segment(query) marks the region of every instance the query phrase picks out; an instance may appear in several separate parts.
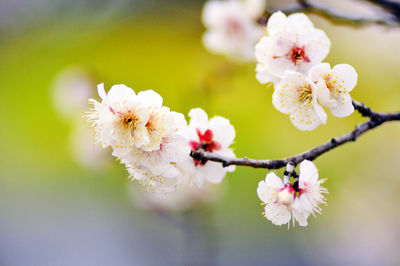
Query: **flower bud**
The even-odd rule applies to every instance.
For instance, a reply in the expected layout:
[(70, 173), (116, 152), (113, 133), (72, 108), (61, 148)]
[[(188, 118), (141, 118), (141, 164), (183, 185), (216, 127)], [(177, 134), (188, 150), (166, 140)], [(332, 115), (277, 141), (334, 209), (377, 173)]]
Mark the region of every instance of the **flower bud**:
[(289, 205), (294, 202), (295, 196), (295, 191), (291, 185), (289, 185), (282, 188), (282, 189), (278, 194), (278, 202), (281, 204)]

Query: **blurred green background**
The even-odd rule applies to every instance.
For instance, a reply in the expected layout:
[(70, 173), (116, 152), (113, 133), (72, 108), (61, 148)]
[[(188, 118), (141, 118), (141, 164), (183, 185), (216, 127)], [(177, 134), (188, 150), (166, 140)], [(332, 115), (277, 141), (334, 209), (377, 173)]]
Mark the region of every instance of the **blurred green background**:
[[(272, 89), (259, 84), (255, 78), (254, 64), (235, 64), (219, 56), (209, 54), (202, 45), (201, 38), (204, 31), (200, 18), (203, 1), (16, 1), (0, 0), (0, 11), (0, 265), (180, 265), (187, 254), (184, 233), (179, 226), (152, 213), (137, 208), (130, 200), (128, 174), (122, 165), (111, 163), (101, 169), (81, 167), (73, 158), (67, 141), (73, 127), (55, 112), (51, 90), (56, 76), (65, 69), (76, 66), (84, 67), (94, 73), (96, 83), (104, 82), (107, 88), (114, 84), (123, 83), (138, 91), (152, 88), (163, 96), (165, 105), (186, 115), (191, 108), (202, 107), (211, 115), (220, 115), (229, 119), (238, 133), (233, 148), (237, 156), (264, 159), (286, 157), (303, 151), (351, 130), (364, 119), (357, 113), (342, 119), (329, 115), (327, 124), (311, 132), (302, 132), (293, 127), (287, 116), (276, 111), (271, 103)], [(215, 254), (217, 265), (395, 265), (400, 263), (399, 193), (400, 185), (400, 123), (391, 123), (374, 130), (357, 140), (324, 155), (315, 161), (321, 177), (330, 179), (324, 185), (329, 189), (328, 204), (317, 218), (309, 218), (309, 227), (289, 229), (276, 227), (262, 217), (262, 208), (256, 193), (257, 183), (264, 178), (267, 171), (240, 167), (224, 179), (222, 186), (226, 186), (224, 197), (213, 207), (194, 214), (194, 224), (206, 219), (210, 232), (194, 232), (192, 242), (203, 241)], [(351, 96), (378, 111), (400, 111), (400, 32), (398, 28), (369, 27), (360, 29), (344, 26), (337, 26), (316, 16), (310, 16), (316, 26), (325, 30), (333, 43), (327, 63), (349, 63), (357, 69), (360, 81)], [(174, 214), (172, 218), (181, 219), (185, 215)], [(192, 256), (209, 256), (199, 251)]]

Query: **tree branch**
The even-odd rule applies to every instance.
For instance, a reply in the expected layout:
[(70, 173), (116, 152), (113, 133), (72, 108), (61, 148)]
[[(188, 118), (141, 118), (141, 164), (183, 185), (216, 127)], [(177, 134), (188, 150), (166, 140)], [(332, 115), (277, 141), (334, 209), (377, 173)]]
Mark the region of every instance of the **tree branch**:
[(353, 107), (363, 116), (369, 117), (370, 119), (364, 123), (358, 124), (354, 130), (342, 136), (333, 138), (329, 141), (319, 146), (297, 155), (283, 159), (273, 160), (260, 160), (248, 159), (247, 157), (241, 158), (228, 158), (211, 153), (202, 151), (191, 151), (190, 156), (204, 163), (208, 161), (212, 161), (221, 163), (225, 167), (232, 165), (243, 166), (247, 166), (255, 168), (276, 169), (280, 169), (290, 163), (296, 165), (305, 160), (313, 160), (325, 153), (341, 145), (351, 141), (355, 141), (360, 135), (389, 121), (400, 121), (400, 113), (380, 113), (372, 111), (371, 109), (363, 104), (353, 100)]
[[(389, 26), (398, 26), (400, 23), (400, 4), (382, 0), (364, 0), (370, 2), (386, 11), (386, 12), (392, 14), (391, 18), (383, 19), (366, 18), (362, 18), (347, 16), (341, 14), (337, 11), (330, 9), (327, 7), (318, 6), (314, 5), (311, 1), (307, 0), (297, 0), (297, 5), (292, 7), (287, 8), (282, 11), (286, 14), (290, 14), (299, 12), (310, 13), (316, 14), (329, 20), (336, 24), (344, 24), (352, 26), (357, 27), (374, 24)], [(267, 24), (267, 19), (260, 19), (260, 23)], [(268, 12), (267, 17), (268, 17), (274, 12)]]

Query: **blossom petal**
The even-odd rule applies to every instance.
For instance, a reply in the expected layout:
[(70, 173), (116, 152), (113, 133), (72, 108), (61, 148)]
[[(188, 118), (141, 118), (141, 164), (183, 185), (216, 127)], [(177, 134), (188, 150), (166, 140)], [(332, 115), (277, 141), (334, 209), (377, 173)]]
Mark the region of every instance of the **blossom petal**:
[(287, 21), (288, 25), (292, 27), (297, 27), (301, 29), (313, 29), (314, 27), (313, 23), (311, 21), (308, 17), (308, 16), (303, 13), (296, 13), (288, 16)]
[(265, 213), (266, 219), (270, 220), (272, 223), (279, 226), (280, 225), (286, 224), (290, 221), (291, 217), (291, 214), (288, 208), (284, 205), (270, 203), (265, 206)]
[(190, 126), (195, 128), (199, 128), (203, 130), (207, 127), (208, 123), (208, 116), (206, 112), (203, 109), (199, 108), (194, 108), (189, 111), (189, 117), (191, 117), (191, 119), (189, 124)]
[(118, 84), (113, 86), (112, 86), (107, 95), (112, 101), (118, 101), (132, 99), (132, 97), (135, 97), (135, 91), (123, 84)]
[(293, 207), (294, 206), (296, 201), (299, 202), (298, 198), (297, 197), (294, 203), (293, 202), (292, 208), (293, 208), (292, 211), (293, 218), (297, 221), (300, 226), (307, 226), (308, 224), (307, 220), (309, 216), (310, 213), (308, 212), (303, 211), (296, 209), (298, 208)]
[(310, 161), (309, 160), (305, 160), (301, 162), (300, 167), (300, 175), (299, 179), (300, 183), (309, 182), (314, 182), (318, 180), (318, 171), (314, 164)]
[(159, 94), (152, 90), (145, 90), (147, 91), (142, 91), (137, 94), (138, 98), (139, 98), (140, 102), (148, 106), (151, 106), (159, 108), (162, 106), (163, 100), (161, 96)]
[(294, 126), (301, 130), (306, 131), (314, 130), (316, 128), (320, 125), (327, 122), (326, 121), (327, 115), (320, 105), (316, 103), (310, 111), (310, 107), (303, 105), (299, 105), (297, 110), (295, 111), (297, 112), (290, 113), (290, 119)]
[(222, 147), (229, 147), (232, 143), (235, 137), (235, 130), (233, 126), (231, 125), (229, 120), (220, 116), (217, 116), (212, 118), (209, 122), (209, 126), (212, 131), (213, 135), (213, 139), (217, 141)]
[(270, 73), (269, 71), (260, 71), (256, 73), (256, 78), (261, 84), (265, 84), (271, 82), (275, 83), (276, 82), (280, 79)]
[(205, 179), (210, 182), (213, 183), (221, 183), (225, 176), (227, 171), (227, 169), (224, 169), (222, 165), (221, 164), (216, 162), (209, 161), (203, 166), (197, 166), (199, 167), (203, 167), (204, 171)]
[(326, 124), (327, 119), (327, 115), (323, 108), (317, 103), (313, 103), (315, 104), (313, 105), (316, 115), (318, 118), (320, 123), (322, 124)]
[(266, 185), (271, 187), (274, 188), (280, 189), (284, 187), (281, 177), (280, 179), (275, 173), (272, 172), (267, 174), (265, 179)]
[(355, 86), (356, 86), (358, 77), (356, 70), (351, 66), (347, 64), (339, 64), (335, 66), (334, 66), (332, 70), (332, 76), (337, 78), (342, 81), (342, 85), (345, 91), (348, 92), (352, 91)]
[(204, 25), (208, 27), (213, 27), (218, 25), (220, 21), (219, 19), (221, 15), (220, 16), (223, 6), (223, 4), (219, 1), (207, 1), (204, 5), (202, 13), (202, 20)]
[(137, 127), (135, 130), (134, 134), (135, 136), (135, 145), (138, 149), (139, 148), (143, 146), (146, 145), (150, 142), (150, 138), (148, 133), (145, 127)]
[(339, 117), (346, 117), (350, 115), (354, 112), (354, 107), (352, 103), (352, 99), (350, 95), (347, 93), (341, 93), (338, 100), (338, 104), (337, 107), (329, 109), (334, 116)]
[(259, 182), (257, 189), (257, 193), (260, 200), (266, 203), (272, 203), (276, 202), (278, 196), (277, 195), (277, 191), (284, 187), (282, 180), (274, 173), (269, 173), (266, 177), (266, 179)]
[(331, 95), (331, 93), (326, 84), (326, 81), (323, 79), (319, 79), (316, 85), (317, 91), (317, 98), (319, 103), (324, 106), (329, 108), (333, 108), (337, 106), (337, 102)]
[(321, 63), (312, 67), (309, 72), (308, 76), (311, 81), (315, 83), (319, 80), (323, 78), (325, 76), (331, 73), (331, 67), (329, 63)]
[(101, 83), (97, 85), (97, 89), (98, 93), (102, 100), (104, 100), (107, 96), (107, 95), (104, 88), (104, 83)]
[(268, 21), (267, 28), (267, 32), (269, 35), (273, 35), (277, 32), (280, 31), (285, 24), (287, 20), (287, 19), (286, 15), (282, 12), (280, 11), (276, 11), (278, 12), (274, 12), (270, 17)]

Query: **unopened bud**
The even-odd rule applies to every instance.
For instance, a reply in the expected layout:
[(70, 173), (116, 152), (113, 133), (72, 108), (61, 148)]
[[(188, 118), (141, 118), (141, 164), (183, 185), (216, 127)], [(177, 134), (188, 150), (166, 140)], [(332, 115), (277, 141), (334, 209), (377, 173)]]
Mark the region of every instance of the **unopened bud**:
[(278, 202), (281, 204), (289, 205), (292, 203), (293, 203), (295, 196), (295, 191), (291, 185), (284, 187), (278, 194)]

